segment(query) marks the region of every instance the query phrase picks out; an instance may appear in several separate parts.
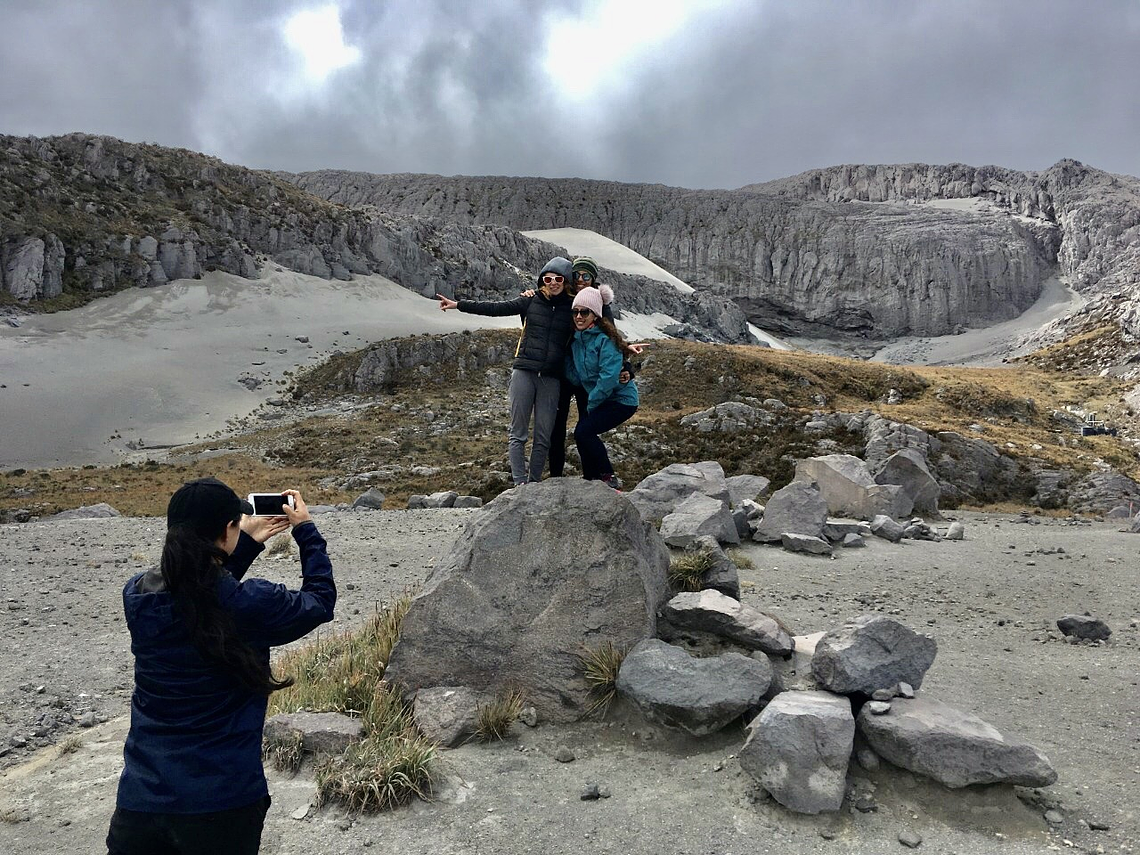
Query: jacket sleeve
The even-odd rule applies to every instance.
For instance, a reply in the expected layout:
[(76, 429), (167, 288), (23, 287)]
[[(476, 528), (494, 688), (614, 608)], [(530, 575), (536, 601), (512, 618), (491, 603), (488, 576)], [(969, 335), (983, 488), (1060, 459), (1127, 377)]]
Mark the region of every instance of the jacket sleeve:
[(245, 532), (242, 531), (234, 551), (224, 565), (224, 569), (232, 575), (234, 579), (240, 582), (252, 563), (265, 548), (263, 544), (258, 542)]
[(598, 379), (589, 392), (588, 411), (593, 412), (597, 407), (611, 396), (619, 386), (619, 377), (623, 362), (622, 354), (606, 335), (602, 340), (598, 355)]
[(300, 548), (303, 581), (300, 590), (289, 590), (283, 585), (260, 579), (252, 579), (242, 585), (242, 598), (241, 619), (260, 646), (276, 646), (286, 644), (302, 637), (321, 624), (332, 620), (337, 593), (327, 552), (327, 544), (312, 521), (294, 527), (293, 535)]
[(516, 315), (525, 316), (528, 306), (533, 298), (525, 297), (518, 297), (512, 300), (496, 301), (486, 301), (464, 300), (458, 301), (458, 309), (462, 312), (488, 316), (505, 316)]
[(636, 371), (635, 367), (632, 362), (628, 360), (624, 360), (623, 363), (622, 370), (628, 372), (630, 376), (630, 380), (634, 379), (636, 375)]

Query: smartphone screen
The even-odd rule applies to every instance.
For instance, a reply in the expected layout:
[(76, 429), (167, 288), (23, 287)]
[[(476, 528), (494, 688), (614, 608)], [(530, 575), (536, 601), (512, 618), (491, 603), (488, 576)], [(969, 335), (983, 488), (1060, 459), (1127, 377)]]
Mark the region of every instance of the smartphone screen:
[(280, 516), (284, 515), (283, 507), (286, 502), (286, 497), (282, 494), (253, 494), (252, 499), (255, 515), (260, 516)]

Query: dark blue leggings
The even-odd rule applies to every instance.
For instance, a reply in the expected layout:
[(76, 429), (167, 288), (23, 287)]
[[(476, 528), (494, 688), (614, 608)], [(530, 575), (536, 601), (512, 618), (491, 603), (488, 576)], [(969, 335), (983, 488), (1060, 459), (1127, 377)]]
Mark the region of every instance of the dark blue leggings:
[(135, 812), (119, 808), (113, 814), (106, 841), (109, 855), (252, 855), (258, 852), (266, 813), (270, 805), (270, 797), (266, 796), (252, 804), (241, 808), (212, 813), (184, 815)]
[(636, 406), (621, 404), (611, 400), (607, 400), (579, 420), (574, 431), (575, 442), (581, 459), (584, 479), (597, 480), (614, 473), (606, 449), (600, 435), (627, 421), (637, 410)]

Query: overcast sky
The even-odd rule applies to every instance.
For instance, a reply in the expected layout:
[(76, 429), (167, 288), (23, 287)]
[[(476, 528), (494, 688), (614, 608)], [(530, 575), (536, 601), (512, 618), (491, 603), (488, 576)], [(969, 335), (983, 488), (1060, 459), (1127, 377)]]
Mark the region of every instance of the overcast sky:
[(381, 172), (571, 176), (703, 187), (733, 187), (839, 163), (960, 162), (1036, 170), (1067, 156), (1109, 171), (1140, 175), (1140, 0), (403, 0), (0, 0), (0, 133), (47, 135), (79, 130), (196, 149), (246, 166), (293, 170), (344, 168)]

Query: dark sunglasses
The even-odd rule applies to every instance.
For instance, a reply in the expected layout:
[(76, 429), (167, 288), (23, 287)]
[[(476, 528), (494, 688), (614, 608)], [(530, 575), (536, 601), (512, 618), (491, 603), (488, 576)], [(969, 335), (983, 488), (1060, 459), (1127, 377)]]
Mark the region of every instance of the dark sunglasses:
[(592, 273), (581, 271), (576, 271), (574, 274), (575, 278), (579, 280), (589, 281), (593, 281), (594, 277)]
[(562, 275), (543, 275), (542, 280), (544, 284), (559, 284), (564, 283), (565, 279)]
[(592, 315), (593, 313), (590, 309), (580, 308), (576, 308), (572, 310), (573, 316), (578, 317), (582, 317)]

